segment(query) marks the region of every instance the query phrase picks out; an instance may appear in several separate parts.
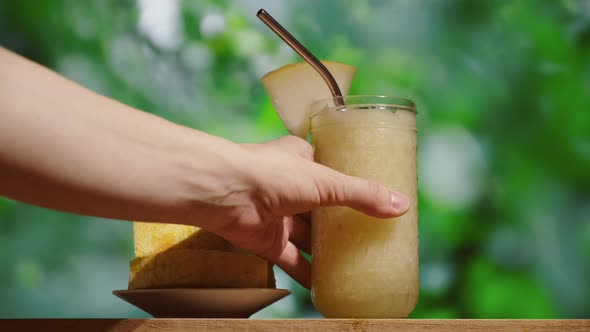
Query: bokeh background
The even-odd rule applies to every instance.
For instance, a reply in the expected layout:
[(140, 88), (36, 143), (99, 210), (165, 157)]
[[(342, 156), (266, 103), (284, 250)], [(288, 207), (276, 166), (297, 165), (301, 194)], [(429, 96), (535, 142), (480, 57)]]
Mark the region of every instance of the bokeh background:
[[(0, 44), (45, 65), (98, 92), (173, 121), (240, 142), (262, 142), (286, 134), (258, 78), (266, 72), (299, 59), (254, 16), (263, 6), (320, 57), (355, 65), (360, 70), (350, 92), (392, 95), (414, 99), (419, 109), (421, 299), (412, 317), (513, 318), (559, 318), (590, 317), (590, 0), (511, 1), (433, 0), (417, 1), (297, 1), (63, 0), (39, 1), (0, 1)], [(127, 287), (128, 262), (133, 256), (131, 223), (60, 213), (0, 198), (0, 317), (146, 317), (144, 313), (113, 296), (110, 291)], [(308, 293), (277, 270), (279, 287), (290, 288), (295, 294), (258, 313), (255, 317), (317, 317)]]

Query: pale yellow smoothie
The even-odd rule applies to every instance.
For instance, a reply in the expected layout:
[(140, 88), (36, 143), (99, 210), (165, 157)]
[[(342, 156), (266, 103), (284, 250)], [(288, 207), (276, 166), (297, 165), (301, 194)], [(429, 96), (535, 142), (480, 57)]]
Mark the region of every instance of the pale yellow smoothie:
[(314, 305), (323, 316), (330, 318), (396, 318), (407, 317), (415, 307), (419, 292), (418, 265), (417, 157), (416, 130), (416, 114), (413, 102), (404, 99), (374, 96), (350, 96), (344, 98), (345, 106), (337, 107), (331, 99), (313, 103), (311, 130), (316, 161), (343, 173), (375, 181), (408, 196), (411, 201), (410, 210), (402, 217), (387, 220), (375, 219), (345, 207), (321, 208), (312, 212), (312, 297)]

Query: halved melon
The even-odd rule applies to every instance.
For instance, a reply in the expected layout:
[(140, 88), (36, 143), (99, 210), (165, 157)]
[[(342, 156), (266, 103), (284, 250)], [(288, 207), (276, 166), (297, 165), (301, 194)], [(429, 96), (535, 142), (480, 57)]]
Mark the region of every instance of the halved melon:
[(130, 262), (129, 289), (170, 288), (275, 288), (275, 282), (272, 264), (261, 258), (251, 254), (213, 250), (201, 250), (179, 249), (136, 258)]
[(135, 256), (138, 257), (153, 255), (166, 251), (184, 249), (199, 249), (229, 251), (235, 251), (234, 246), (224, 239), (212, 233), (197, 227), (185, 225), (158, 223), (133, 222)]
[[(306, 139), (310, 129), (310, 104), (320, 99), (332, 97), (329, 88), (321, 76), (306, 62), (291, 64), (282, 67), (269, 73), (262, 77), (262, 82), (269, 94), (273, 105), (276, 111), (289, 132), (289, 133)], [(340, 63), (328, 61), (322, 61), (337, 82), (343, 95), (347, 95), (353, 79), (357, 71), (355, 67)]]

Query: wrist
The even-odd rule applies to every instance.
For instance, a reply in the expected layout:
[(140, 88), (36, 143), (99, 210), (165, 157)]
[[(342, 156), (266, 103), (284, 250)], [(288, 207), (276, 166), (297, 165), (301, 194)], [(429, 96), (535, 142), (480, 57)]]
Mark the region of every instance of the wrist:
[(171, 212), (171, 222), (193, 225), (218, 233), (234, 223), (240, 216), (245, 207), (251, 202), (250, 198), (254, 187), (250, 171), (244, 165), (249, 158), (248, 152), (239, 144), (187, 128), (187, 136), (184, 140), (187, 144), (184, 148), (177, 151), (173, 158), (177, 176), (174, 187), (175, 203)]

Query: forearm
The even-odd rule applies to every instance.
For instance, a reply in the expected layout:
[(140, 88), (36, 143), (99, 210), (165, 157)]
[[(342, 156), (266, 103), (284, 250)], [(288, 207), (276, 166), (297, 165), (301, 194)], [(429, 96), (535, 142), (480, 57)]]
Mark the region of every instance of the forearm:
[(224, 158), (238, 148), (234, 143), (174, 124), (152, 115), (134, 109), (94, 93), (46, 69), (0, 48), (0, 164), (0, 194), (33, 204), (76, 213), (123, 219), (140, 219), (154, 221), (190, 222), (188, 215), (182, 213), (191, 210), (191, 198), (199, 185), (207, 185), (207, 179), (216, 175), (211, 172), (235, 172)]

